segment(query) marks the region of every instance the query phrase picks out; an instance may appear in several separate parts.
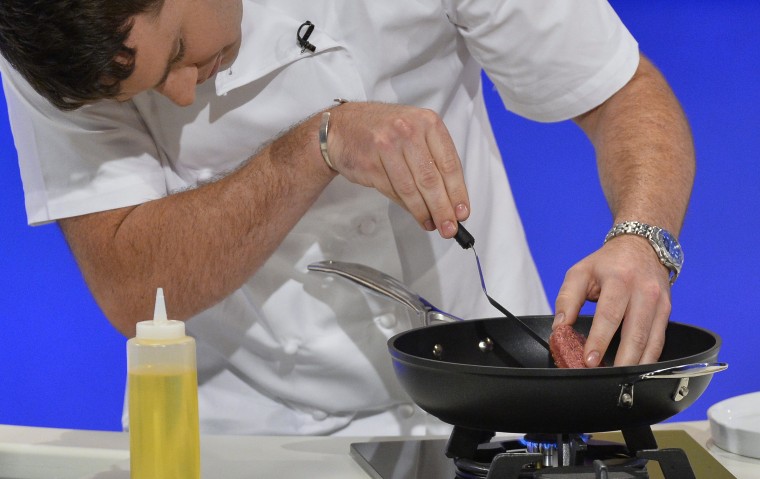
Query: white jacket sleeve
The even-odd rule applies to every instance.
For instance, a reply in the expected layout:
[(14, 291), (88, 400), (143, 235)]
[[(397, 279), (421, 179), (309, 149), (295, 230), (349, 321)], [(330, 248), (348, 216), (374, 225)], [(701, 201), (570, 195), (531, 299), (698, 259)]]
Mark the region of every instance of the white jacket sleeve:
[(471, 53), (481, 64), (497, 88), (506, 107), (517, 114), (539, 121), (560, 121), (579, 115), (599, 105), (626, 84), (637, 68), (639, 59), (638, 45), (609, 4), (601, 0), (512, 0), (496, 2), (489, 0), (447, 0), (447, 13), (450, 19), (459, 29)]
[(34, 225), (62, 218), (133, 205), (165, 196), (167, 192), (165, 175), (157, 148), (132, 102), (105, 101), (70, 112), (60, 111), (37, 93), (4, 59), (0, 57), (0, 65), (11, 127), (17, 152), (24, 189), (28, 223)]

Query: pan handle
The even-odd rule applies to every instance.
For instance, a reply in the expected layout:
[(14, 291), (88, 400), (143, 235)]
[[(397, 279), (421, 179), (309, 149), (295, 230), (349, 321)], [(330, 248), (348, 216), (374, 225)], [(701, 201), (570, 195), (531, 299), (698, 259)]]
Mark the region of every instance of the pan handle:
[(673, 401), (678, 402), (685, 398), (689, 393), (689, 378), (713, 374), (727, 369), (728, 363), (692, 363), (694, 364), (681, 365), (649, 372), (632, 378), (621, 385), (621, 389), (617, 406), (628, 409), (633, 406), (634, 396), (634, 389), (635, 383), (643, 380), (656, 379), (680, 379), (671, 397)]
[(640, 375), (632, 382), (636, 382), (640, 380), (653, 379), (691, 378), (716, 373), (727, 369), (728, 363), (695, 363), (690, 364), (661, 369)]
[(308, 270), (338, 275), (351, 281), (380, 295), (394, 300), (416, 312), (425, 327), (434, 322), (453, 322), (461, 319), (440, 310), (423, 298), (410, 290), (402, 283), (396, 279), (384, 273), (362, 264), (326, 260), (307, 265)]

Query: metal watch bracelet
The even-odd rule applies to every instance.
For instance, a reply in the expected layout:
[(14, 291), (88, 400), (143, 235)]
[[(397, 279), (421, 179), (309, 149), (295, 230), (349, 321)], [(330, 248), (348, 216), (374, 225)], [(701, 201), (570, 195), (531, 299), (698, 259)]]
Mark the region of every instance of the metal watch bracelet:
[(670, 272), (670, 285), (674, 283), (680, 273), (683, 263), (683, 253), (680, 245), (675, 237), (670, 233), (662, 228), (637, 221), (626, 221), (614, 225), (607, 234), (604, 241), (605, 245), (611, 239), (621, 235), (630, 234), (640, 236), (647, 239), (657, 255), (659, 260)]

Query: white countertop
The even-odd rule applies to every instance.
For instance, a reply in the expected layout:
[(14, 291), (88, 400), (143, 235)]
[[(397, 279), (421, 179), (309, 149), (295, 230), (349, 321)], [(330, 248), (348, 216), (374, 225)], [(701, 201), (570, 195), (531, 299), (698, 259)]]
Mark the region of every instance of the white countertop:
[[(201, 440), (203, 477), (231, 479), (261, 477), (276, 477), (280, 479), (365, 479), (369, 477), (349, 455), (350, 443), (378, 440), (397, 440), (401, 438), (279, 436), (202, 436)], [(129, 434), (116, 432), (73, 430), (0, 425), (0, 479), (128, 479)], [(740, 456), (723, 451), (711, 442), (708, 421), (657, 424), (653, 429), (683, 429), (702, 445), (738, 479), (760, 479), (760, 460)]]

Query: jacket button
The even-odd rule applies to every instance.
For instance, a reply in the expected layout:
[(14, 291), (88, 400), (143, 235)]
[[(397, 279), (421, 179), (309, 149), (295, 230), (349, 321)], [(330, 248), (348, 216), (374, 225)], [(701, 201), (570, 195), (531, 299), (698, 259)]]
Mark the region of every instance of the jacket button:
[(399, 415), (400, 416), (405, 419), (411, 418), (414, 414), (415, 412), (415, 408), (413, 405), (409, 404), (404, 404), (399, 406), (397, 410)]
[(375, 320), (380, 327), (386, 329), (390, 329), (394, 328), (397, 324), (397, 320), (395, 315), (389, 313), (378, 316)]
[(284, 353), (289, 356), (293, 356), (297, 353), (300, 346), (300, 341), (296, 339), (288, 339), (283, 343), (282, 348)]
[(368, 218), (361, 221), (358, 226), (358, 230), (361, 235), (367, 236), (371, 235), (375, 232), (376, 228), (376, 221), (372, 218)]

